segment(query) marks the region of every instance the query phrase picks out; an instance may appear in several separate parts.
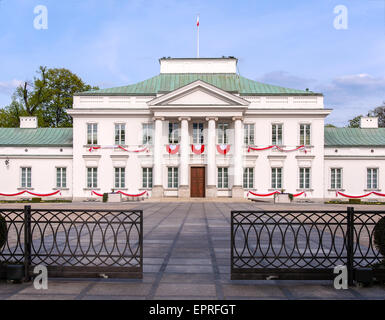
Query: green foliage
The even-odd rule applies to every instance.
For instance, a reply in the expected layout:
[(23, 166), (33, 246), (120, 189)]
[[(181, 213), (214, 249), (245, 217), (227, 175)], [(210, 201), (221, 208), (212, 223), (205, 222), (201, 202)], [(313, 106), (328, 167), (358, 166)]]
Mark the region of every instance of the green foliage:
[(361, 202), (361, 199), (349, 199), (349, 204), (361, 204), (362, 200)]
[(349, 121), (349, 123), (348, 127), (351, 128), (359, 128), (360, 126), (360, 120), (362, 116), (361, 114), (360, 116), (356, 116), (356, 117)]
[(40, 198), (32, 198), (32, 203), (41, 203), (42, 201), (42, 199)]
[[(368, 116), (377, 117), (378, 117), (379, 127), (385, 127), (385, 102), (383, 102), (382, 105), (377, 107), (370, 111), (369, 110)], [(353, 128), (359, 128), (360, 126), (360, 118), (363, 116), (361, 115), (359, 116), (358, 116), (349, 121), (349, 123), (348, 127)]]
[(331, 124), (325, 124), (325, 127), (328, 128), (336, 128), (336, 126)]
[(376, 248), (384, 258), (384, 262), (385, 260), (385, 217), (382, 217), (377, 223), (374, 229), (374, 244)]
[(7, 226), (6, 221), (4, 217), (0, 215), (0, 249), (6, 244), (7, 240)]
[(2, 109), (0, 109), (0, 127), (10, 128), (12, 127), (16, 127), (20, 126), (19, 117), (23, 116), (27, 116), (27, 114), (22, 105), (15, 100), (15, 97), (13, 97), (13, 100), (10, 105)]
[(0, 127), (19, 127), (19, 116), (37, 116), (40, 127), (72, 127), (72, 119), (66, 112), (66, 110), (72, 108), (74, 94), (80, 92), (98, 89), (97, 87), (93, 87), (84, 83), (78, 76), (67, 69), (61, 68), (55, 68), (49, 69), (46, 67), (40, 67), (32, 83), (26, 82), (17, 88), (12, 98), (11, 104), (0, 110)]
[(72, 119), (66, 112), (66, 110), (72, 108), (73, 102), (73, 95), (76, 93), (86, 91), (93, 89), (98, 89), (85, 84), (78, 76), (67, 69), (62, 68), (60, 69), (48, 69), (46, 73), (46, 88), (42, 105), (44, 123), (50, 127), (72, 127)]
[(294, 200), (294, 195), (293, 194), (289, 194), (289, 198), (291, 202), (292, 201)]
[(383, 102), (381, 106), (377, 107), (373, 110), (369, 112), (369, 116), (371, 116), (378, 117), (379, 127), (385, 127), (385, 102)]
[(103, 201), (104, 203), (108, 202), (108, 193), (104, 193), (103, 196)]

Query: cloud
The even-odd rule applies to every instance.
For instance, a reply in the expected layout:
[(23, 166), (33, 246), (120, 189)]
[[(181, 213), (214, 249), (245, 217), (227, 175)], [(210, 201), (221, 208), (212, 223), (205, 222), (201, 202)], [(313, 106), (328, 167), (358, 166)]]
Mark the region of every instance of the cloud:
[(304, 89), (309, 88), (316, 83), (316, 80), (298, 76), (289, 73), (285, 71), (274, 71), (265, 74), (256, 80), (264, 83), (281, 86), (299, 89)]
[(385, 101), (385, 77), (377, 77), (367, 74), (355, 74), (351, 75), (345, 75), (334, 78), (328, 83), (320, 84), (317, 86), (317, 90), (325, 94), (325, 106), (335, 109), (328, 119), (338, 125), (346, 125), (348, 121), (358, 115), (366, 114), (371, 110), (380, 105)]
[(14, 79), (14, 80), (7, 81), (1, 82), (0, 80), (0, 93), (5, 94), (12, 94), (15, 89), (23, 83), (23, 81)]
[(308, 88), (315, 92), (323, 93), (325, 98), (325, 107), (333, 109), (332, 113), (325, 121), (340, 126), (346, 126), (348, 121), (358, 115), (366, 114), (371, 110), (380, 105), (385, 101), (385, 77), (377, 77), (364, 73), (360, 74), (342, 75), (326, 81), (321, 81), (292, 74), (285, 71), (274, 71), (265, 74), (258, 78), (257, 80), (265, 83), (287, 87), (291, 88), (302, 89)]

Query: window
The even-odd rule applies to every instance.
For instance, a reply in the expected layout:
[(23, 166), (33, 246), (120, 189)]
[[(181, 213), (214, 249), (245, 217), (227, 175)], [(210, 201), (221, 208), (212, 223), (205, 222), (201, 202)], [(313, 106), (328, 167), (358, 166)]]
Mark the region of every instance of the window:
[(87, 168), (87, 187), (90, 188), (96, 188), (98, 187), (97, 180), (97, 168)]
[(203, 144), (204, 142), (203, 127), (203, 123), (193, 123), (193, 143), (196, 144)]
[(125, 168), (115, 168), (115, 188), (125, 188)]
[(97, 129), (98, 125), (96, 124), (87, 124), (87, 144), (90, 145), (97, 145)]
[(168, 188), (172, 189), (177, 188), (178, 188), (179, 184), (178, 179), (178, 168), (176, 167), (169, 167), (168, 170)]
[(338, 168), (332, 168), (331, 171), (331, 189), (341, 189), (342, 187), (342, 169)]
[(245, 124), (244, 127), (244, 141), (245, 145), (249, 146), (255, 144), (254, 138), (255, 132), (255, 125), (253, 124)]
[(125, 124), (115, 124), (115, 144), (118, 145), (125, 145)]
[(272, 127), (272, 145), (276, 145), (280, 146), (283, 145), (282, 132), (283, 132), (282, 128), (282, 124), (273, 124)]
[(254, 168), (244, 168), (243, 181), (243, 187), (246, 189), (253, 189), (254, 187)]
[(272, 183), (271, 185), (273, 189), (281, 189), (282, 187), (282, 168), (272, 168)]
[(149, 123), (145, 123), (144, 125), (143, 123), (142, 132), (143, 136), (142, 143), (144, 145), (151, 145), (153, 140), (153, 124)]
[(376, 168), (368, 168), (367, 171), (367, 188), (370, 189), (378, 189), (378, 169)]
[(177, 123), (169, 123), (169, 143), (171, 144), (175, 144), (179, 143), (179, 124)]
[(229, 124), (225, 123), (219, 123), (218, 126), (218, 144), (228, 144), (228, 136)]
[(308, 146), (311, 145), (311, 125), (309, 124), (301, 124), (300, 127), (300, 145), (304, 145)]
[(31, 169), (29, 166), (28, 168), (24, 167), (25, 168), (21, 168), (21, 187), (24, 188), (30, 188), (32, 187), (31, 180)]
[(299, 188), (302, 189), (310, 189), (310, 168), (300, 168), (299, 177)]
[(227, 189), (228, 187), (228, 168), (218, 168), (218, 188), (221, 189)]
[(56, 168), (56, 187), (59, 188), (65, 188), (67, 187), (66, 174), (67, 173), (66, 168)]
[(153, 169), (151, 168), (143, 168), (142, 170), (143, 180), (142, 178), (143, 183), (143, 185), (142, 183), (143, 188), (150, 189), (152, 188), (152, 173)]

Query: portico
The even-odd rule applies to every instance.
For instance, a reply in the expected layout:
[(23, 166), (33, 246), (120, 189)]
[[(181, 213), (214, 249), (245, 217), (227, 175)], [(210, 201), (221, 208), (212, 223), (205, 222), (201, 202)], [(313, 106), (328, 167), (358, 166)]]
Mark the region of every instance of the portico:
[[(154, 184), (153, 195), (161, 197), (165, 189), (160, 182), (165, 180), (162, 176), (164, 166), (169, 167), (169, 159), (162, 163), (160, 155), (165, 149), (165, 144), (173, 145), (176, 141), (179, 148), (178, 156), (173, 155), (179, 170), (179, 184), (177, 196), (181, 198), (189, 198), (191, 194), (191, 167), (205, 167), (204, 181), (205, 197), (213, 198), (218, 196), (217, 179), (218, 169), (217, 156), (227, 158), (222, 162), (231, 173), (230, 183), (222, 187), (223, 191), (233, 192), (233, 196), (242, 198), (244, 194), (242, 186), (242, 176), (243, 116), (250, 102), (220, 89), (201, 80), (198, 80), (170, 93), (162, 95), (148, 102), (150, 110), (154, 115), (155, 126), (154, 153), (159, 155), (154, 160)], [(177, 123), (176, 127), (169, 126), (168, 135), (176, 136), (181, 139), (166, 141), (160, 137), (165, 131), (169, 123)], [(217, 145), (227, 145), (230, 151), (224, 155), (218, 155)], [(197, 155), (192, 151), (193, 146), (203, 146), (204, 150), (201, 154)], [(224, 123), (225, 127), (217, 128), (217, 122)], [(221, 133), (222, 137), (217, 137), (217, 131)], [(175, 135), (175, 128), (180, 130)]]
[[(154, 117), (155, 126), (154, 131), (154, 144), (153, 148), (154, 152), (154, 176), (153, 197), (164, 197), (164, 191), (168, 189), (164, 184), (168, 181), (163, 175), (165, 168), (176, 166), (179, 170), (179, 185), (177, 195), (180, 198), (187, 198), (191, 197), (192, 183), (197, 183), (197, 181), (192, 179), (192, 173), (195, 168), (202, 168), (205, 170), (194, 170), (199, 175), (198, 181), (203, 181), (204, 197), (211, 198), (217, 197), (217, 181), (218, 163), (227, 168), (232, 172), (228, 186), (222, 190), (226, 189), (233, 192), (233, 196), (242, 198), (244, 193), (242, 185), (243, 165), (243, 117), (239, 115), (235, 117), (197, 117), (194, 113), (189, 116), (176, 117), (170, 116), (158, 116)], [(171, 145), (162, 136), (170, 122), (174, 124), (177, 122), (180, 131), (176, 134), (181, 138), (178, 142), (179, 150), (178, 154), (171, 154), (167, 155), (167, 145)], [(230, 151), (224, 155), (219, 154), (217, 148), (221, 144), (225, 144), (229, 147)], [(226, 133), (218, 129), (216, 124), (219, 122), (227, 125)], [(226, 135), (226, 141), (218, 138), (217, 130)], [(194, 153), (193, 148), (201, 148), (199, 152)], [(202, 130), (196, 132), (198, 125)]]

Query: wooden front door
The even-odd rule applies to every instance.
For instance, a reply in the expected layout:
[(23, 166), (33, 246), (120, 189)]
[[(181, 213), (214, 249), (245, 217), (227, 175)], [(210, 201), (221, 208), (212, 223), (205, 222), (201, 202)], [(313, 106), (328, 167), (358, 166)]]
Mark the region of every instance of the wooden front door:
[(191, 197), (196, 198), (204, 198), (205, 196), (205, 167), (192, 167), (191, 170)]

